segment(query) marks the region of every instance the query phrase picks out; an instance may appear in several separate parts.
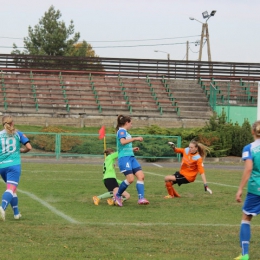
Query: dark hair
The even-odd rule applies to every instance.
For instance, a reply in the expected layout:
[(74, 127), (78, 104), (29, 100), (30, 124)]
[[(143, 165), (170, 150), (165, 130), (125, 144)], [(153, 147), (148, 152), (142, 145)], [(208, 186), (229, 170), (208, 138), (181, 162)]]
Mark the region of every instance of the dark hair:
[(131, 117), (129, 116), (119, 115), (117, 119), (117, 123), (116, 130), (120, 129), (118, 128), (124, 126), (127, 122), (131, 122)]
[(111, 148), (107, 148), (104, 152), (106, 156), (107, 156), (114, 152), (115, 151)]

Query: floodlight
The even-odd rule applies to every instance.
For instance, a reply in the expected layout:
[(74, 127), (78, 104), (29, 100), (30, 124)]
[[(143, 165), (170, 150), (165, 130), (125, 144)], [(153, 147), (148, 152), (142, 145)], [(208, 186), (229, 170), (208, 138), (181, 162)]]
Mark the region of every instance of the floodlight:
[(194, 18), (193, 17), (189, 17), (190, 20), (194, 20)]
[(204, 11), (202, 14), (203, 18), (205, 19), (209, 17), (209, 15), (207, 11)]
[(216, 12), (216, 10), (213, 10), (210, 15), (210, 16), (214, 16)]

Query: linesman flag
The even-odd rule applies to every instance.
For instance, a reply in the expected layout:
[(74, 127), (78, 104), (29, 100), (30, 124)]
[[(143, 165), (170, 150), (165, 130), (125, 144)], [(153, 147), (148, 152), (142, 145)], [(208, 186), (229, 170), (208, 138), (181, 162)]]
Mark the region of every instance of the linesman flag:
[[(106, 143), (105, 130), (105, 126), (102, 126), (99, 131), (99, 138), (100, 140), (103, 139), (104, 151), (106, 150)], [(106, 157), (106, 155), (104, 154), (105, 159)]]
[(105, 126), (102, 126), (99, 131), (99, 138), (100, 140), (104, 138), (105, 136)]

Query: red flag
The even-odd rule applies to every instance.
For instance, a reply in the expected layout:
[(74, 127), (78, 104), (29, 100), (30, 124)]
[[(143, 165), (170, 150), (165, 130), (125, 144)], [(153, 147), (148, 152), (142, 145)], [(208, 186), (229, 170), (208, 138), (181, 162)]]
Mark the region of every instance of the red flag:
[(102, 126), (99, 131), (99, 139), (103, 139), (105, 136), (105, 126)]

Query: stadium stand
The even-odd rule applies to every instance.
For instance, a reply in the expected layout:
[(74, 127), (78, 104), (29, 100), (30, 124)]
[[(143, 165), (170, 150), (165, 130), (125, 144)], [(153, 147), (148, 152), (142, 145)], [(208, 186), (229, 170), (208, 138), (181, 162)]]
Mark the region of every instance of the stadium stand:
[(81, 125), (85, 125), (86, 118), (91, 122), (100, 125), (100, 120), (104, 121), (110, 117), (114, 119), (118, 113), (127, 113), (133, 117), (142, 118), (138, 123), (151, 124), (159, 124), (163, 122), (170, 126), (180, 126), (187, 125), (185, 121), (189, 122), (189, 126), (204, 124), (212, 115), (214, 109), (211, 104), (210, 84), (216, 90), (217, 100), (220, 104), (227, 104), (251, 105), (255, 106), (257, 98), (257, 83), (260, 79), (259, 74), (260, 69), (258, 64), (253, 64), (192, 61), (122, 59), (110, 58), (58, 57), (0, 54), (1, 83), (0, 96), (0, 113), (14, 113), (15, 115), (28, 117), (35, 116), (39, 122), (55, 122), (56, 118), (61, 124), (73, 124), (73, 120), (77, 118)]

